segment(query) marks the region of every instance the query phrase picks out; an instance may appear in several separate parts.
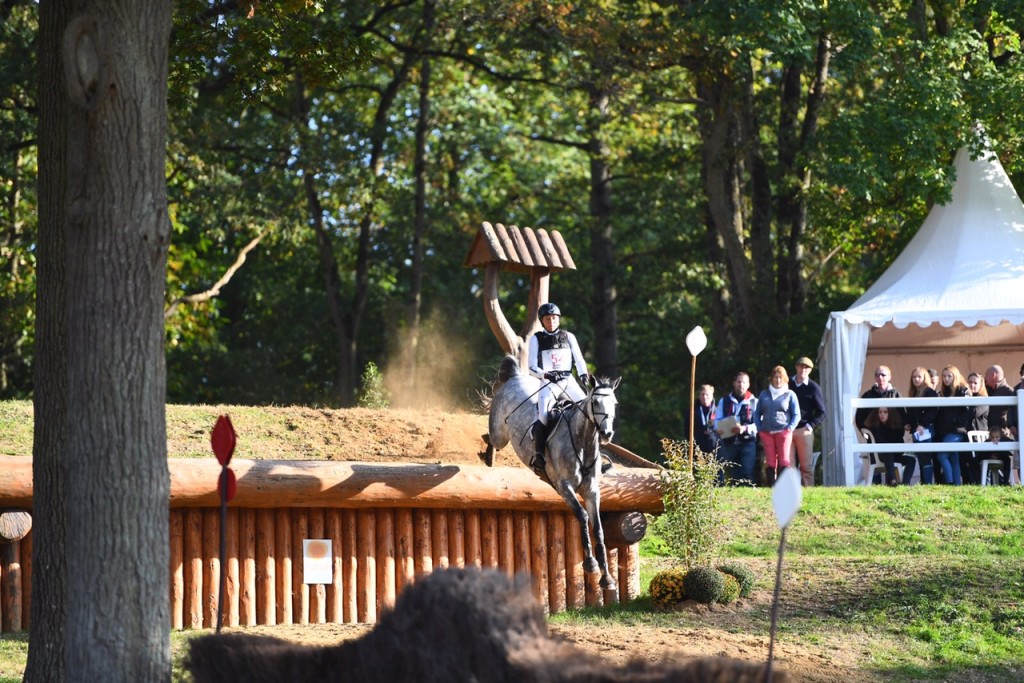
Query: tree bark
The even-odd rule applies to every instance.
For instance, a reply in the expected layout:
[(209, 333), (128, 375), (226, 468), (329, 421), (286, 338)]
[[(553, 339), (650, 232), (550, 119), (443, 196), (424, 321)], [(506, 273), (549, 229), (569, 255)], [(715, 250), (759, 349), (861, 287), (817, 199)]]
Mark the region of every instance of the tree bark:
[(66, 565), (65, 556), (65, 501), (63, 472), (60, 461), (67, 435), (64, 430), (67, 347), (65, 260), (66, 243), (64, 229), (66, 201), (67, 104), (59, 84), (64, 80), (60, 46), (64, 27), (71, 15), (71, 8), (65, 4), (42, 2), (39, 11), (39, 65), (38, 69), (39, 129), (37, 276), (34, 380), (33, 509), (37, 517), (34, 525), (32, 551), (33, 579), (31, 588), (30, 641), (25, 677), (27, 683), (60, 683), (64, 681)]
[[(162, 316), (166, 260), (170, 233), (164, 172), (167, 117), (166, 100), (171, 4), (165, 0), (130, 0), (93, 4), (53, 1), (41, 3), (41, 16), (47, 12), (40, 91), (47, 91), (47, 126), (62, 134), (40, 157), (40, 170), (58, 174), (41, 187), (40, 206), (56, 207), (45, 228), (64, 235), (63, 269), (52, 282), (41, 276), (40, 290), (57, 296), (65, 326), (50, 324), (48, 342), (57, 341), (63, 359), (39, 368), (38, 402), (47, 412), (47, 419), (38, 420), (34, 452), (51, 459), (58, 473), (41, 481), (38, 493), (52, 507), (55, 494), (63, 499), (66, 514), (55, 517), (65, 533), (61, 541), (50, 531), (37, 539), (37, 580), (54, 570), (65, 577), (45, 581), (65, 590), (37, 596), (30, 635), (30, 650), (59, 628), (64, 632), (62, 663), (53, 662), (47, 680), (170, 680), (168, 581), (168, 474), (164, 406), (166, 389)], [(31, 680), (43, 680), (43, 668), (34, 668)], [(64, 556), (54, 564), (50, 553)]]

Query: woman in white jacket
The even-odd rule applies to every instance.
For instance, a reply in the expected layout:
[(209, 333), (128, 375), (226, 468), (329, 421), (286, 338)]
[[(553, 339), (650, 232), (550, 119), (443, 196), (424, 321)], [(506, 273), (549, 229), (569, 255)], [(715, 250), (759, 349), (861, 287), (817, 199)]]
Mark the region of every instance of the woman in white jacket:
[(793, 432), (800, 419), (799, 403), (795, 393), (788, 387), (789, 379), (786, 369), (781, 366), (776, 366), (771, 373), (770, 386), (759, 394), (756, 415), (757, 431), (764, 449), (766, 466), (766, 484), (773, 487), (779, 471), (790, 466), (789, 456)]

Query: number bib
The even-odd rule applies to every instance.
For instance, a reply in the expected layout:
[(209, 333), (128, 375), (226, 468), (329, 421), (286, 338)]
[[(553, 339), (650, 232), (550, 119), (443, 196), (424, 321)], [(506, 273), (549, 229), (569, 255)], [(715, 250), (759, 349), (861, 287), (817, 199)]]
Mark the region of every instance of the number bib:
[(559, 349), (549, 349), (541, 351), (541, 355), (544, 362), (543, 367), (547, 370), (562, 372), (567, 372), (571, 371), (572, 365), (572, 354), (570, 349), (565, 348)]

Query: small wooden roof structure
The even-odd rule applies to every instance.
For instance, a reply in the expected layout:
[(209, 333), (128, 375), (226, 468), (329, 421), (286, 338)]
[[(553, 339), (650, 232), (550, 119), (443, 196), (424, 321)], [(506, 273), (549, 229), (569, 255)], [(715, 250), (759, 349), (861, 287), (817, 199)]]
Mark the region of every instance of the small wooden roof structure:
[(464, 263), (465, 267), (482, 267), (492, 263), (500, 263), (503, 270), (522, 272), (527, 272), (536, 267), (552, 270), (575, 270), (576, 266), (560, 233), (554, 230), (548, 231), (542, 228), (534, 229), (529, 227), (505, 226), (500, 223), (492, 224), (485, 221), (476, 236)]
[[(495, 224), (484, 221), (474, 240), (464, 263), (467, 268), (486, 267), (483, 295), (484, 310), (489, 324), (504, 352), (519, 356), (521, 364), (525, 364), (526, 340), (541, 326), (535, 314), (539, 306), (548, 301), (550, 272), (557, 270), (575, 270), (576, 266), (562, 237), (557, 231)], [(521, 335), (516, 334), (502, 312), (498, 298), (498, 275), (502, 270), (529, 273), (531, 282), (527, 309), (532, 314), (524, 324)]]

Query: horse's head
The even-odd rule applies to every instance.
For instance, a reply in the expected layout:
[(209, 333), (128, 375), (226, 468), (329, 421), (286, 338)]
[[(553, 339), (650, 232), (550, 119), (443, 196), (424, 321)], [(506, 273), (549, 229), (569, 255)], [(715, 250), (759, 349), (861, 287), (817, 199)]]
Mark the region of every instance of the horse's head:
[(587, 415), (596, 427), (601, 441), (605, 443), (610, 442), (614, 434), (614, 424), (617, 402), (614, 391), (620, 383), (621, 377), (612, 381), (602, 378), (597, 380), (596, 384), (590, 392), (587, 403)]

